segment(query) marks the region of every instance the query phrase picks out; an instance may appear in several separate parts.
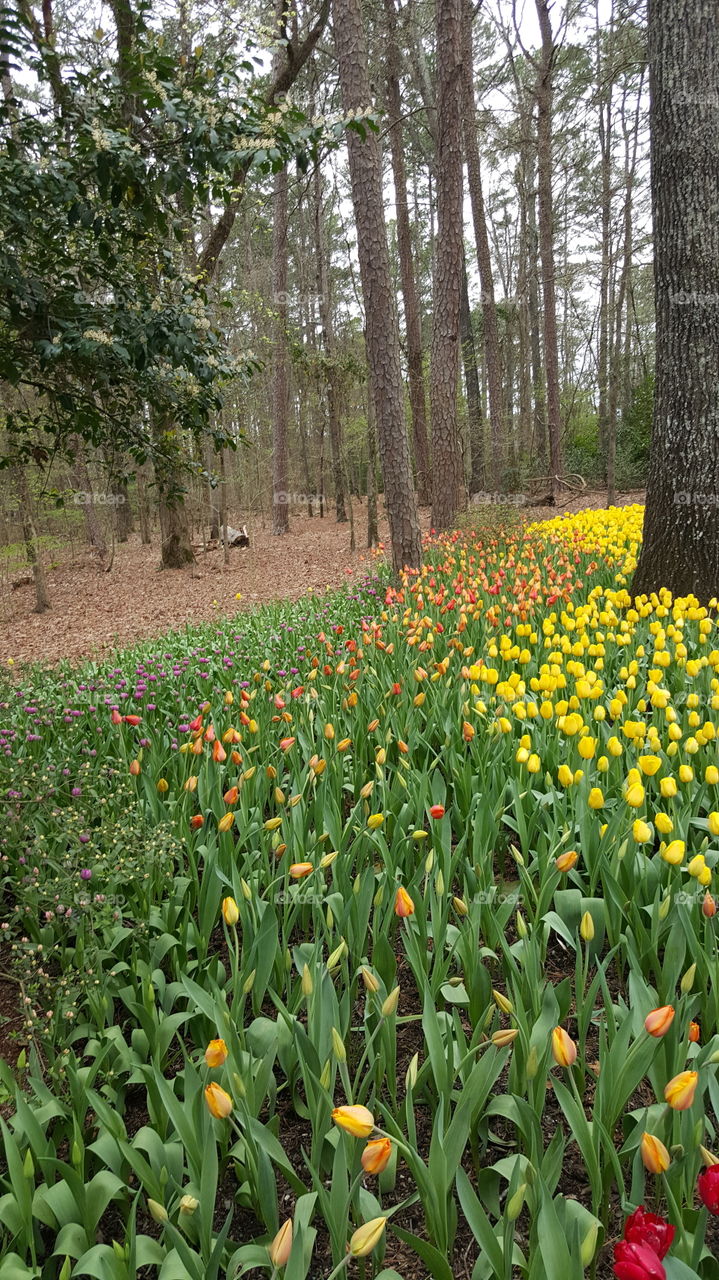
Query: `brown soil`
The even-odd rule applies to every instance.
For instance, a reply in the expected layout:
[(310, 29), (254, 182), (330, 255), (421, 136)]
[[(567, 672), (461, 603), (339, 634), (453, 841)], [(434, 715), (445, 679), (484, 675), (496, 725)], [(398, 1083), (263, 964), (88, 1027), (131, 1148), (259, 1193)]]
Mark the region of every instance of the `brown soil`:
[[(231, 550), (225, 567), (222, 548), (197, 549), (195, 564), (183, 570), (160, 571), (158, 545), (142, 546), (137, 535), (116, 548), (113, 565), (107, 574), (88, 554), (73, 558), (68, 552), (47, 574), (52, 609), (43, 615), (34, 614), (34, 591), (27, 573), (17, 579), (0, 608), (0, 663), (44, 661), (53, 664), (64, 659), (101, 658), (119, 648), (182, 626), (232, 615), (272, 600), (293, 599), (361, 577), (371, 569), (378, 553), (366, 549), (366, 503), (354, 500), (356, 551), (350, 551), (350, 523), (338, 525), (331, 514), (321, 520), (303, 515), (292, 518), (289, 538), (273, 537), (268, 522), (250, 527), (251, 547)], [(540, 507), (516, 508), (523, 518), (532, 521), (583, 508), (604, 506), (603, 493), (587, 492), (556, 508)], [(642, 492), (619, 495), (620, 505), (643, 500)], [(481, 521), (493, 507), (475, 507), (467, 515)], [(419, 512), (424, 533), (430, 529), (430, 510)], [(389, 536), (385, 518), (380, 520), (380, 537)]]

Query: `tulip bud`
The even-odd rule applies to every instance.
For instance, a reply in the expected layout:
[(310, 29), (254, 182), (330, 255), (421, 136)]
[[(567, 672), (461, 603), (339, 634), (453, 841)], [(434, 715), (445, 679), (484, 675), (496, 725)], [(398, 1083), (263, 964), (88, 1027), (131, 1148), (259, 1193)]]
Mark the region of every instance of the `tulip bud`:
[(398, 1005), (400, 990), (400, 986), (395, 986), (383, 1003), (381, 1009), (381, 1015), (384, 1017), (392, 1017), (396, 1012)]
[(293, 1225), (292, 1220), (288, 1219), (283, 1224), (268, 1247), (269, 1260), (273, 1267), (277, 1269), (286, 1266), (289, 1260), (292, 1248), (293, 1238)]
[(674, 1008), (670, 1005), (666, 1005), (653, 1010), (649, 1013), (645, 1019), (644, 1026), (648, 1034), (656, 1038), (659, 1038), (666, 1034), (672, 1024), (675, 1014)]
[(348, 1246), (350, 1257), (365, 1257), (372, 1253), (381, 1240), (386, 1228), (386, 1217), (377, 1217), (360, 1226), (352, 1235)]
[(338, 947), (332, 952), (328, 958), (326, 967), (328, 971), (331, 971), (339, 965), (347, 949), (347, 945), (344, 939), (342, 939)]
[[(67, 1255), (59, 1274), (58, 1280), (70, 1280), (73, 1269), (73, 1264), (72, 1259)], [(124, 1257), (124, 1250), (122, 1250), (123, 1254)]]
[(386, 1168), (392, 1153), (392, 1144), (390, 1139), (386, 1137), (376, 1138), (368, 1141), (362, 1153), (361, 1164), (366, 1173), (373, 1175), (379, 1174)]
[(320, 1086), (326, 1091), (329, 1087), (331, 1075), (331, 1063), (328, 1058), (324, 1066), (320, 1076)]
[(524, 1203), (527, 1187), (527, 1183), (522, 1183), (508, 1201), (506, 1205), (504, 1215), (507, 1221), (514, 1222), (518, 1217), (521, 1212)]
[(306, 999), (313, 993), (313, 981), (311, 973), (307, 964), (305, 964), (302, 973), (301, 986), (302, 994)]
[(670, 893), (660, 903), (658, 911), (658, 918), (661, 922), (665, 920), (670, 910), (672, 898)]
[(580, 1259), (582, 1267), (585, 1269), (589, 1266), (593, 1259), (596, 1251), (599, 1229), (599, 1223), (593, 1223), (587, 1231), (582, 1241), (580, 1248)]
[(492, 995), (496, 1004), (500, 1011), (506, 1014), (511, 1014), (513, 1011), (513, 1005), (503, 994), (493, 989)]
[(23, 1164), (23, 1173), (25, 1178), (29, 1180), (33, 1180), (35, 1175), (35, 1168), (31, 1150), (28, 1148), (26, 1152)]
[(199, 1200), (189, 1194), (184, 1194), (179, 1203), (179, 1210), (181, 1215), (190, 1216), (195, 1212), (199, 1205)]
[(372, 993), (376, 992), (379, 988), (379, 982), (372, 972), (365, 967), (362, 967), (361, 972), (363, 983), (367, 992)]
[(592, 941), (595, 935), (595, 930), (593, 918), (590, 912), (586, 911), (583, 915), (580, 924), (580, 932), (582, 939), (586, 942)]
[(491, 1040), (495, 1047), (502, 1048), (507, 1047), (512, 1044), (519, 1034), (518, 1028), (507, 1028), (495, 1031), (491, 1036)]
[(163, 1224), (168, 1221), (169, 1216), (164, 1206), (155, 1200), (148, 1198), (147, 1205), (150, 1215), (156, 1223)]
[(562, 1026), (556, 1026), (553, 1031), (551, 1040), (553, 1057), (557, 1065), (566, 1068), (571, 1067), (577, 1059), (577, 1046)]
[(230, 927), (235, 927), (239, 919), (239, 910), (236, 901), (231, 897), (226, 897), (222, 903), (222, 912), (225, 923)]
[(647, 1170), (657, 1175), (667, 1171), (671, 1162), (669, 1153), (663, 1143), (653, 1135), (645, 1132), (642, 1138), (640, 1147), (643, 1164)]
[(528, 1080), (532, 1080), (536, 1076), (539, 1066), (539, 1055), (536, 1046), (532, 1046), (528, 1055), (525, 1070), (526, 1076)]
[(445, 890), (444, 878), (441, 868), (437, 874), (435, 880), (435, 889), (438, 897), (443, 897)]
[(697, 966), (694, 962), (685, 973), (681, 980), (680, 987), (682, 994), (687, 994), (691, 991), (693, 984)]
[(719, 1159), (709, 1151), (704, 1146), (700, 1145), (699, 1150), (703, 1162), (706, 1167), (710, 1167), (715, 1165), (719, 1165)]
[(405, 1081), (407, 1090), (410, 1091), (415, 1087), (418, 1076), (418, 1068), (419, 1054), (415, 1053), (410, 1061), (406, 1074)]
[(338, 1062), (344, 1063), (347, 1059), (347, 1055), (345, 1045), (337, 1029), (333, 1026), (331, 1029), (331, 1035), (333, 1050), (335, 1056)]
[(243, 995), (246, 995), (250, 993), (254, 985), (256, 974), (256, 969), (253, 969), (244, 982), (242, 988)]

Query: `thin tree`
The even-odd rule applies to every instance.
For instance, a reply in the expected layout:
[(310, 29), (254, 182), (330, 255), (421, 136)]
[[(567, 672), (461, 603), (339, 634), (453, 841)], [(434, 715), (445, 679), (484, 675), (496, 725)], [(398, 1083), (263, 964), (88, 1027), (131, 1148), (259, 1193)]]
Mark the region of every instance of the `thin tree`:
[[(394, 569), (397, 573), (405, 566), (418, 569), (421, 563), (421, 544), (404, 413), (398, 322), (383, 207), (382, 160), (379, 140), (375, 134), (350, 129), (346, 135), (362, 289), (365, 305), (368, 365), (374, 406)], [(366, 40), (360, 0), (333, 0), (334, 34), (344, 112), (365, 112), (371, 103)]]
[(716, 144), (717, 104), (719, 100), (719, 57), (717, 52), (715, 0), (650, 0), (648, 9), (652, 207), (654, 231), (654, 272), (656, 303), (656, 369), (653, 425), (643, 544), (632, 586), (634, 595), (668, 588), (676, 596), (696, 595), (704, 603), (719, 596), (719, 256), (719, 150)]
[(416, 285), (412, 246), (412, 234), (407, 193), (407, 177), (405, 164), (400, 87), (401, 60), (397, 31), (395, 0), (384, 0), (387, 26), (386, 71), (386, 87), (388, 130), (395, 196), (397, 239), (406, 339), (410, 407), (412, 420), (417, 486), (420, 505), (427, 505), (431, 500), (430, 461), (423, 363), (421, 317)]
[(554, 74), (557, 50), (552, 29), (549, 0), (535, 0), (541, 38), (540, 54), (536, 66), (537, 148), (538, 180), (538, 223), (542, 286), (547, 424), (548, 429), (551, 497), (555, 501), (559, 495), (559, 480), (562, 474), (561, 419), (556, 301), (556, 280), (554, 242), (553, 171), (553, 118)]
[(437, 48), (438, 149), (437, 154), (437, 229), (430, 381), (433, 469), (432, 522), (435, 529), (445, 529), (453, 523), (461, 501), (462, 476), (457, 419), (457, 386), (460, 351), (459, 335), (462, 269), (463, 264), (461, 63), (462, 59), (461, 23), (461, 0), (437, 0), (436, 18)]
[(288, 169), (284, 165), (274, 178), (273, 205), (273, 261), (272, 268), (274, 320), (273, 327), (272, 408), (272, 460), (273, 504), (272, 533), (281, 537), (289, 532), (288, 477), (289, 385), (288, 334)]

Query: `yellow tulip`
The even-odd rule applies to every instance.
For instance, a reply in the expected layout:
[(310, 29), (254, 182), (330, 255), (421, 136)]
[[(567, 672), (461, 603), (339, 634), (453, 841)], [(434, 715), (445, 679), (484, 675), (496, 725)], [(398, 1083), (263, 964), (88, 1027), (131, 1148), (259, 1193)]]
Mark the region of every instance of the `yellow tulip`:
[(377, 1217), (364, 1224), (353, 1233), (349, 1243), (349, 1254), (353, 1257), (366, 1257), (375, 1249), (384, 1234), (386, 1226), (386, 1217)]
[(226, 1061), (228, 1054), (227, 1046), (224, 1039), (219, 1038), (211, 1041), (208, 1045), (205, 1051), (205, 1060), (208, 1067), (213, 1068), (221, 1066)]
[(646, 1131), (642, 1137), (640, 1150), (643, 1163), (647, 1170), (657, 1175), (663, 1173), (669, 1168), (671, 1161), (668, 1150), (660, 1140)]
[(359, 1105), (345, 1105), (335, 1108), (332, 1112), (332, 1120), (340, 1128), (354, 1137), (368, 1138), (376, 1126), (373, 1114), (366, 1107)]
[(222, 903), (222, 912), (225, 923), (231, 927), (235, 926), (239, 919), (239, 910), (236, 902), (233, 897), (226, 897)]
[(212, 1116), (219, 1119), (224, 1119), (228, 1118), (232, 1111), (233, 1105), (230, 1095), (220, 1086), (213, 1081), (204, 1091), (207, 1106)]
[(694, 1100), (698, 1081), (698, 1071), (683, 1071), (670, 1080), (664, 1090), (664, 1099), (673, 1110), (686, 1110), (690, 1108)]
[(293, 1238), (293, 1224), (291, 1219), (287, 1219), (280, 1228), (268, 1248), (268, 1253), (270, 1262), (274, 1268), (280, 1268), (286, 1266), (289, 1260), (292, 1248)]

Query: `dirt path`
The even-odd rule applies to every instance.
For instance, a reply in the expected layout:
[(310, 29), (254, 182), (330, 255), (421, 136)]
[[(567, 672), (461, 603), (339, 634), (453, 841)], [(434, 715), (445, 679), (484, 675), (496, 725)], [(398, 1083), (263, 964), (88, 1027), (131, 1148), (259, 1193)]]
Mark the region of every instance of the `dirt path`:
[[(89, 556), (60, 563), (47, 574), (52, 609), (44, 615), (34, 614), (34, 589), (28, 582), (13, 589), (2, 603), (0, 627), (0, 663), (43, 660), (54, 663), (64, 658), (102, 657), (115, 649), (184, 625), (238, 613), (266, 601), (299, 597), (361, 577), (372, 569), (376, 554), (366, 550), (366, 504), (354, 500), (357, 551), (350, 552), (350, 524), (337, 525), (331, 515), (324, 518), (292, 517), (290, 537), (281, 539), (272, 536), (269, 525), (251, 528), (251, 548), (230, 550), (230, 565), (224, 566), (222, 549), (198, 551), (196, 564), (185, 570), (160, 571), (158, 544), (143, 548), (137, 536), (117, 547), (111, 572), (104, 573)], [(603, 505), (603, 494), (587, 493), (561, 510)], [(558, 514), (558, 510), (529, 508), (522, 511), (532, 521)], [(423, 531), (430, 530), (430, 510), (420, 512)], [(641, 501), (642, 494), (621, 495), (620, 502)], [(386, 520), (380, 520), (380, 537), (387, 538)]]

